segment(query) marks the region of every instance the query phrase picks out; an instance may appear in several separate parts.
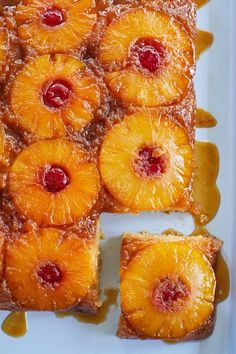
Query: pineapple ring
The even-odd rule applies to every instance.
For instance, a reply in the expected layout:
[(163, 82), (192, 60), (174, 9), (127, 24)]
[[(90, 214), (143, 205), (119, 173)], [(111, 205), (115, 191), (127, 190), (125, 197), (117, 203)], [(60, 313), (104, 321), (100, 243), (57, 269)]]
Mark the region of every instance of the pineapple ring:
[[(179, 339), (194, 331), (199, 329), (203, 324), (213, 313), (216, 282), (214, 272), (208, 260), (200, 251), (182, 243), (174, 242), (158, 242), (139, 253), (135, 257), (129, 264), (122, 277), (121, 282), (121, 304), (123, 312), (130, 323), (141, 335), (148, 338), (171, 339)], [(153, 292), (156, 282), (167, 277), (165, 276), (177, 275), (190, 290), (189, 294), (177, 311), (172, 311), (166, 312), (158, 309), (152, 299)], [(179, 302), (178, 298), (173, 301)]]
[[(100, 101), (100, 94), (96, 79), (94, 75), (87, 72), (84, 64), (74, 57), (63, 54), (58, 54), (53, 57), (49, 55), (42, 56), (35, 59), (26, 65), (18, 74), (13, 84), (11, 95), (11, 107), (16, 117), (16, 123), (25, 130), (41, 138), (55, 138), (65, 135), (67, 125), (71, 126), (74, 130), (79, 130), (87, 124), (93, 117), (93, 113), (98, 106)], [(51, 92), (51, 99), (55, 106), (54, 108), (44, 100), (44, 94), (54, 82), (64, 82), (69, 85), (68, 92)], [(65, 100), (59, 101), (60, 105), (57, 100), (61, 98)], [(55, 99), (53, 94), (57, 95)]]
[[(23, 0), (16, 8), (15, 16), (18, 27), (18, 32), (20, 37), (24, 44), (33, 48), (40, 54), (66, 52), (71, 49), (79, 49), (87, 38), (91, 33), (97, 18), (95, 11), (95, 1), (93, 0), (40, 0)], [(47, 26), (44, 16), (54, 9), (61, 14), (61, 20), (57, 21), (55, 14)]]
[(9, 190), (12, 196), (14, 203), (21, 213), (27, 217), (35, 221), (40, 225), (61, 225), (74, 223), (82, 216), (88, 213), (96, 201), (100, 188), (99, 175), (95, 163), (88, 162), (88, 157), (86, 153), (72, 143), (58, 139), (54, 140), (41, 141), (30, 146), (20, 153), (11, 167), (9, 175)]
[[(130, 116), (126, 116), (122, 122), (116, 125), (110, 130), (106, 136), (101, 149), (100, 158), (100, 169), (102, 177), (108, 190), (120, 203), (134, 210), (165, 210), (177, 204), (185, 190), (189, 187), (192, 176), (193, 152), (187, 135), (184, 129), (177, 124), (166, 117), (150, 112), (139, 112)], [(149, 177), (139, 175), (134, 168), (134, 162), (137, 156), (137, 152), (144, 146), (157, 147), (166, 153), (167, 166), (159, 174)]]
[[(23, 235), (13, 243), (8, 245), (5, 260), (6, 278), (7, 284), (15, 299), (22, 308), (41, 310), (46, 310), (67, 309), (78, 303), (87, 293), (94, 280), (96, 266), (92, 252), (82, 239), (71, 233), (66, 235), (58, 229), (48, 228), (35, 231), (31, 231)], [(52, 282), (54, 278), (58, 282)], [(54, 271), (57, 266), (57, 272)]]
[[(168, 105), (179, 101), (182, 97), (192, 79), (194, 71), (194, 47), (193, 42), (183, 25), (166, 14), (157, 11), (151, 10), (136, 9), (125, 14), (108, 26), (102, 39), (100, 47), (100, 60), (102, 64), (110, 70), (105, 77), (108, 85), (114, 94), (127, 103), (133, 103), (137, 105), (153, 106)], [(132, 49), (137, 41), (143, 38), (158, 40), (162, 56), (164, 49), (166, 58), (158, 71), (150, 74), (147, 70), (139, 70), (137, 63), (137, 59), (134, 64), (130, 60), (132, 56)], [(147, 59), (150, 66), (150, 56)]]

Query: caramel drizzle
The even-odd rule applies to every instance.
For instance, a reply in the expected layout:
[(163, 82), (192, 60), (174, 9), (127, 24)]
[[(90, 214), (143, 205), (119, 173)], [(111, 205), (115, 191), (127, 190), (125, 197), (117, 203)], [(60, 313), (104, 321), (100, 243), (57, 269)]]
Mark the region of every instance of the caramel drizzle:
[[(112, 288), (104, 289), (105, 300), (103, 302), (96, 315), (91, 315), (81, 314), (74, 312), (59, 312), (55, 313), (58, 318), (63, 318), (69, 316), (73, 317), (79, 321), (84, 323), (88, 323), (97, 325), (101, 323), (106, 321), (110, 308), (113, 305), (117, 306), (118, 289)], [(23, 336), (26, 334), (28, 327), (27, 320), (27, 316), (26, 312), (12, 312), (5, 318), (2, 324), (1, 328), (3, 332), (12, 337), (18, 338)]]
[(213, 127), (217, 125), (217, 121), (214, 116), (210, 113), (204, 110), (205, 109), (198, 108), (196, 111), (196, 127), (199, 128), (209, 128)]
[(202, 142), (196, 141), (195, 146), (195, 167), (193, 185), (193, 198), (196, 203), (199, 207), (199, 210), (195, 217), (199, 225), (207, 225), (215, 216), (219, 208), (220, 204), (220, 193), (216, 184), (219, 168), (219, 155), (218, 150), (215, 144), (208, 142)]
[[(197, 35), (195, 39), (195, 51), (196, 59), (199, 59), (202, 54), (213, 44), (214, 38), (212, 33), (204, 30), (197, 29)], [(208, 128), (213, 127), (217, 124), (217, 120), (208, 112), (200, 108), (196, 110), (196, 127), (199, 128)], [(208, 2), (210, 0), (198, 0), (197, 5), (198, 7), (202, 6)]]
[(213, 34), (210, 32), (198, 29), (197, 30), (197, 35), (195, 39), (195, 51), (196, 59), (198, 60), (203, 53), (213, 44), (214, 38)]
[(2, 331), (9, 336), (17, 338), (24, 336), (26, 334), (28, 326), (27, 321), (27, 314), (24, 312), (12, 312), (5, 318), (1, 326)]
[[(213, 220), (218, 210), (220, 203), (220, 194), (216, 184), (219, 168), (219, 156), (217, 147), (213, 144), (208, 142), (196, 142), (195, 147), (195, 175), (193, 185), (193, 197), (195, 201), (200, 207), (200, 213), (198, 216), (194, 215), (195, 227), (191, 235), (209, 234), (206, 225), (212, 220)], [(229, 296), (230, 283), (229, 270), (226, 262), (222, 254), (220, 252), (215, 266), (216, 282), (216, 302), (224, 301)], [(196, 59), (200, 58), (201, 54), (205, 52), (212, 44), (214, 40), (213, 33), (198, 29), (195, 41)], [(217, 124), (217, 120), (208, 112), (199, 108), (196, 112), (196, 128), (208, 128), (213, 127)], [(196, 0), (197, 7), (200, 8), (209, 2), (209, 0)]]
[(226, 262), (222, 254), (223, 253), (220, 253), (217, 258), (216, 265), (215, 264), (216, 284), (216, 293), (215, 298), (217, 303), (222, 302), (228, 298), (230, 290), (230, 279), (229, 270)]
[[(206, 225), (212, 220), (213, 220), (219, 208), (220, 202), (220, 193), (216, 184), (219, 168), (219, 155), (218, 150), (215, 144), (208, 142), (202, 142), (196, 141), (195, 146), (195, 174), (193, 184), (193, 197), (195, 202), (199, 205), (200, 211), (199, 215), (194, 215), (195, 228), (191, 235), (205, 235), (209, 234)], [(216, 293), (215, 298), (217, 303), (223, 301), (228, 297), (230, 288), (230, 280), (228, 267), (221, 252), (217, 258), (215, 267), (216, 281)]]
[(193, 216), (194, 222), (194, 229), (190, 235), (190, 236), (207, 235), (209, 234), (208, 229), (207, 231), (206, 225), (201, 223), (195, 216)]
[(196, 4), (198, 9), (202, 7), (207, 4), (210, 0), (196, 0)]
[(74, 312), (59, 312), (55, 313), (56, 317), (61, 318), (67, 317), (69, 316), (73, 317), (80, 322), (93, 324), (97, 325), (106, 321), (111, 305), (113, 305), (117, 306), (117, 303), (118, 289), (112, 288), (106, 288), (108, 289), (104, 289), (105, 300), (103, 302), (96, 315), (92, 315), (82, 314)]

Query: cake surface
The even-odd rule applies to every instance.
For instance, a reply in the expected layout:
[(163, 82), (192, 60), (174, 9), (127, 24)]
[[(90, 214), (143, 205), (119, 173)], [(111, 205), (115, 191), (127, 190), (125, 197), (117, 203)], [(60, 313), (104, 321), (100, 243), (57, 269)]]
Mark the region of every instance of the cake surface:
[[(97, 221), (102, 212), (124, 212), (157, 211), (168, 212), (179, 211), (196, 213), (197, 206), (193, 198), (195, 127), (196, 102), (193, 81), (195, 66), (196, 5), (190, 0), (122, 1), (66, 0), (60, 1), (42, 0), (22, 0), (16, 7), (3, 7), (0, 25), (1, 50), (0, 54), (1, 91), (0, 163), (2, 198), (0, 214), (0, 224), (4, 239), (1, 255), (3, 268), (0, 301), (0, 307), (6, 309), (64, 310), (71, 308), (86, 312), (96, 312), (98, 301), (98, 250)], [(62, 294), (56, 298), (56, 291), (46, 291), (47, 285), (39, 267), (32, 279), (27, 278), (32, 270), (29, 263), (41, 264), (42, 253), (37, 256), (37, 250), (44, 245), (44, 235), (58, 229), (58, 239), (54, 243), (60, 246), (61, 255), (56, 266), (48, 266), (47, 259), (50, 249), (54, 250), (53, 242), (45, 248), (45, 273), (50, 278), (53, 273), (57, 281), (52, 280), (50, 290), (56, 283)], [(64, 262), (63, 253), (70, 243), (76, 248), (78, 243), (78, 259), (83, 246), (91, 259), (81, 258), (88, 269), (84, 277), (85, 292), (73, 285), (80, 273), (64, 281), (59, 272), (61, 261), (67, 270), (79, 265), (75, 262)], [(21, 290), (19, 295), (17, 279), (19, 274), (23, 284), (35, 289), (31, 299), (26, 291)], [(23, 271), (21, 263), (16, 261), (16, 254), (20, 254), (19, 260), (23, 258), (27, 248), (29, 267)], [(47, 301), (40, 303), (39, 288), (47, 294)], [(69, 298), (65, 289), (71, 289)], [(13, 263), (18, 264), (14, 270)]]
[(214, 270), (215, 262), (222, 245), (221, 241), (212, 236), (206, 235), (193, 236), (159, 235), (151, 235), (147, 233), (141, 234), (125, 234), (122, 241), (121, 252), (120, 283), (121, 289), (121, 314), (118, 332), (118, 337), (123, 338), (159, 339), (174, 341), (182, 341), (205, 338), (211, 334), (214, 326), (216, 280)]

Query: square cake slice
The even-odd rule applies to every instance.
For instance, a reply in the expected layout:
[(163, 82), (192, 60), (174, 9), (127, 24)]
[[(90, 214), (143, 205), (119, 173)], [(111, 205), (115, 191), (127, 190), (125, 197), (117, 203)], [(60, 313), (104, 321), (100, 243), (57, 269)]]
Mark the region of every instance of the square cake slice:
[(223, 242), (213, 236), (205, 235), (194, 236), (164, 235), (152, 235), (145, 233), (138, 234), (124, 234), (121, 251), (121, 267), (120, 271), (121, 283), (121, 314), (118, 331), (118, 337), (123, 338), (158, 339), (172, 341), (181, 341), (199, 339), (209, 336), (213, 330), (214, 324), (216, 279), (214, 269), (214, 265)]

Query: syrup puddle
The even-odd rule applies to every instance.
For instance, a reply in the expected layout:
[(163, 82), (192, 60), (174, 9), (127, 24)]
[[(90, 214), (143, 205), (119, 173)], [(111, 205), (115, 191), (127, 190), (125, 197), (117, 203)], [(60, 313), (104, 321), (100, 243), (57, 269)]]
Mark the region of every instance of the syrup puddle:
[(210, 0), (196, 0), (196, 4), (198, 9), (207, 4)]
[(217, 125), (217, 121), (214, 116), (210, 113), (204, 110), (205, 109), (198, 108), (196, 112), (196, 127), (199, 128), (208, 128), (213, 127)]
[(196, 55), (196, 59), (199, 59), (202, 53), (204, 53), (212, 44), (214, 40), (213, 34), (210, 32), (198, 29), (197, 30), (197, 35), (195, 39), (195, 49), (196, 49), (195, 53)]
[(222, 302), (228, 298), (230, 290), (230, 279), (229, 270), (226, 262), (222, 254), (223, 253), (220, 253), (217, 259), (215, 267), (215, 271), (217, 283), (216, 290), (216, 301), (217, 303)]
[(209, 223), (215, 216), (219, 208), (220, 204), (220, 193), (216, 184), (219, 168), (219, 155), (218, 150), (215, 144), (208, 142), (201, 142), (197, 141), (195, 144), (195, 174), (193, 182), (193, 198), (195, 202), (199, 205), (200, 211), (200, 215), (195, 216), (199, 223), (205, 225)]
[(114, 288), (106, 288), (108, 289), (104, 289), (105, 300), (103, 302), (96, 315), (90, 315), (82, 314), (74, 312), (57, 312), (55, 313), (56, 317), (61, 318), (67, 317), (69, 316), (73, 317), (79, 321), (80, 322), (93, 324), (97, 325), (106, 321), (110, 308), (111, 304), (117, 306), (117, 303), (118, 289)]
[(1, 326), (2, 331), (9, 336), (17, 338), (24, 336), (26, 334), (28, 325), (27, 324), (27, 314), (24, 312), (12, 312), (5, 318)]

